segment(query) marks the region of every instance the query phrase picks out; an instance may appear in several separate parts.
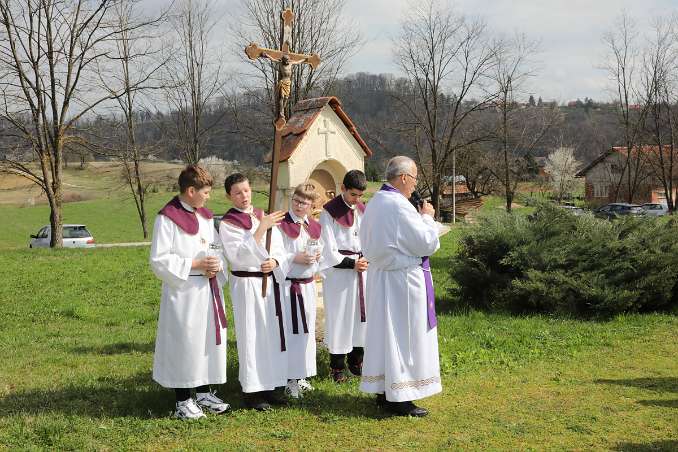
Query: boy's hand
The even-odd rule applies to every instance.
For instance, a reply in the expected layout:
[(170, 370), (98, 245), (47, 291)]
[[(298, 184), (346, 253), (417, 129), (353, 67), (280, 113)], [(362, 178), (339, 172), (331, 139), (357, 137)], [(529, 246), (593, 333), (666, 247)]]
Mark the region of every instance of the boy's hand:
[(276, 263), (278, 262), (273, 259), (269, 258), (261, 264), (260, 268), (261, 268), (262, 273), (266, 273), (266, 274), (271, 272), (276, 268), (278, 264)]
[(260, 222), (260, 226), (264, 228), (265, 230), (269, 229), (273, 226), (279, 224), (284, 218), (287, 212), (281, 211), (275, 211), (268, 215), (263, 216)]
[(210, 272), (215, 273), (220, 270), (220, 262), (218, 258), (213, 256), (209, 256), (199, 259), (193, 259), (192, 269), (196, 269), (206, 273)]
[(318, 259), (320, 255), (319, 252), (316, 257), (312, 256), (309, 255), (304, 252), (300, 252), (295, 255), (295, 256), (293, 260), (294, 263), (305, 265), (309, 265), (314, 263)]
[(364, 257), (361, 257), (355, 261), (355, 263), (354, 268), (356, 272), (363, 272), (367, 270), (368, 268), (369, 263), (368, 262)]

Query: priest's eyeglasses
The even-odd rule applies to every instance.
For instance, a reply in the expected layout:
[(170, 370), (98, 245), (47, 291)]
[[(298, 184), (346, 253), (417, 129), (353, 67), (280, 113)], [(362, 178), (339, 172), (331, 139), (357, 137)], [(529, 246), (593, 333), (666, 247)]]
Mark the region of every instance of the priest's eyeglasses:
[(299, 207), (309, 206), (313, 203), (312, 202), (307, 200), (300, 200), (296, 198), (292, 198), (293, 203), (296, 205), (301, 206)]
[(410, 177), (415, 180), (416, 183), (418, 180), (418, 176), (414, 176), (408, 173), (402, 173), (405, 175)]

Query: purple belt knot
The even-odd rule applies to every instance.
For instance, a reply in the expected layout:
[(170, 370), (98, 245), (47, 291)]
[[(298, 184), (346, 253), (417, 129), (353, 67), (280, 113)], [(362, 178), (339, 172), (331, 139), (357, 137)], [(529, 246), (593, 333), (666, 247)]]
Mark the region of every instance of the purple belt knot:
[[(364, 293), (363, 276), (363, 272), (358, 272), (358, 285), (359, 295), (360, 317), (361, 323), (366, 323), (366, 313)], [(363, 253), (358, 251), (344, 250), (338, 250), (339, 253), (345, 256), (357, 255), (359, 258), (363, 257)]]
[(307, 278), (287, 278), (287, 280), (291, 282), (290, 289), (291, 310), (292, 318), (293, 334), (299, 334), (298, 323), (297, 302), (301, 313), (301, 319), (304, 333), (308, 335), (308, 328), (306, 319), (304, 301), (300, 284), (307, 284), (313, 282), (314, 278), (311, 277)]

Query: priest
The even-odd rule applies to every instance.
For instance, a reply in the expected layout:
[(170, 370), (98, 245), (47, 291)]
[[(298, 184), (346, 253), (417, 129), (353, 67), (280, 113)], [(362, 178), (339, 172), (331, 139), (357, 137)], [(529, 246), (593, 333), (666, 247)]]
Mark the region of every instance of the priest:
[(428, 415), (427, 409), (416, 406), (413, 401), (441, 392), (436, 319), (434, 305), (433, 287), (428, 259), (439, 247), (438, 226), (433, 217), (436, 211), (425, 201), (416, 207), (408, 200), (416, 188), (418, 175), (416, 164), (409, 157), (397, 156), (388, 161), (386, 172), (387, 181), (367, 204), (359, 235), (364, 256), (370, 263), (366, 286), (367, 306), (367, 328), (364, 359), (360, 388), (364, 392), (377, 394), (377, 404), (393, 414), (419, 417)]

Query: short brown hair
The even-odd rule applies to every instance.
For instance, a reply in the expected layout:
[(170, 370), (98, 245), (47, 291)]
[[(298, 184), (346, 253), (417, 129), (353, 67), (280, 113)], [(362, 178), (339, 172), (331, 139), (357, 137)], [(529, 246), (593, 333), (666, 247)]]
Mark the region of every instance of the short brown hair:
[(234, 173), (225, 178), (224, 185), (226, 194), (230, 195), (231, 188), (235, 185), (243, 182), (248, 181), (249, 183), (248, 177), (241, 173)]
[(207, 186), (213, 186), (213, 179), (207, 170), (198, 165), (189, 165), (180, 173), (178, 182), (181, 193), (185, 193), (189, 187), (193, 187), (199, 190)]
[(302, 183), (295, 187), (293, 194), (302, 198), (315, 202), (319, 196), (314, 185), (310, 183)]

